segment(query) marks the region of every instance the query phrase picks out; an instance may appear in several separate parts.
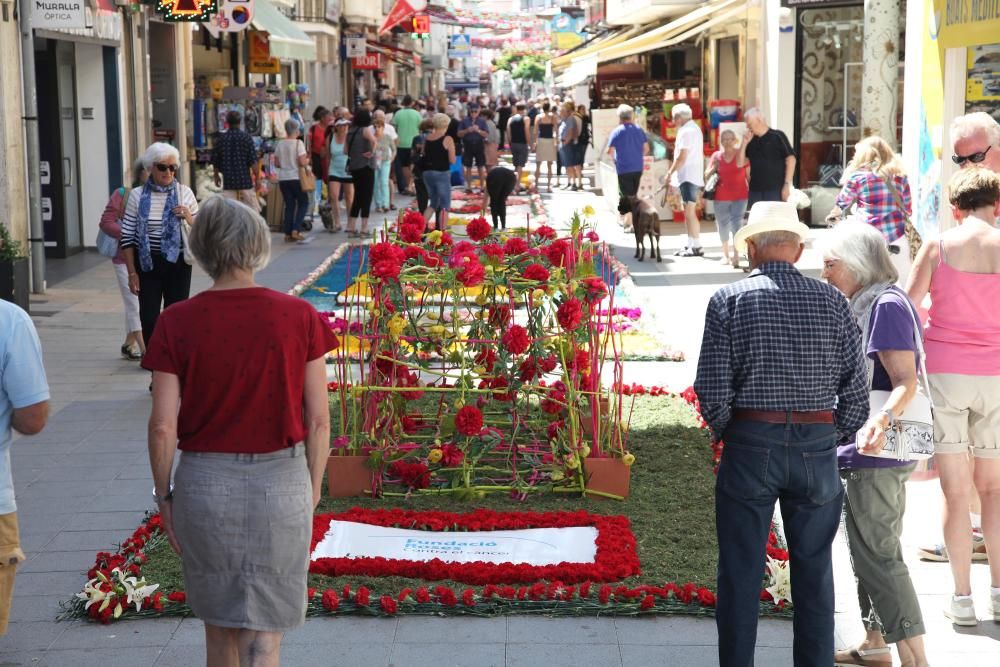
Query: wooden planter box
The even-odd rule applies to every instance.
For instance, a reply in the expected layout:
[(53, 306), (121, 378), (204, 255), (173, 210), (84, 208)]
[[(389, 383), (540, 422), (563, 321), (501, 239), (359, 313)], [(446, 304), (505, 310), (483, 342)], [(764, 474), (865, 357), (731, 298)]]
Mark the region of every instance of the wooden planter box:
[(349, 455), (343, 456), (331, 455), (328, 460), (327, 467), (327, 476), (328, 496), (337, 498), (369, 495), (372, 488), (373, 472), (368, 466), (369, 457), (365, 455)]
[(14, 260), (0, 260), (0, 299), (11, 301), (29, 313), (29, 288), (30, 278), (28, 258)]
[[(629, 495), (631, 468), (623, 463), (620, 458), (609, 457), (603, 458), (589, 458), (584, 459), (584, 471), (586, 482), (586, 489), (611, 494), (625, 498)], [(599, 495), (592, 495), (588, 497), (603, 498)]]

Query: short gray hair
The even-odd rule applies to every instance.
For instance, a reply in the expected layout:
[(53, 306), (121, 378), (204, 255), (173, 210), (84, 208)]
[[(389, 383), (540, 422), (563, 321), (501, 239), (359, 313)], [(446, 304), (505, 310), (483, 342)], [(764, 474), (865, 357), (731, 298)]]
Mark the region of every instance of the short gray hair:
[(634, 108), (626, 104), (622, 104), (618, 106), (617, 111), (618, 118), (623, 121), (631, 120), (634, 116)]
[(899, 277), (897, 269), (892, 264), (886, 241), (881, 232), (865, 222), (845, 221), (836, 225), (833, 229), (819, 245), (823, 256), (841, 261), (863, 288), (880, 283), (895, 283)]
[(261, 216), (255, 211), (241, 202), (213, 195), (200, 205), (197, 221), (192, 227), (189, 239), (191, 250), (198, 262), (213, 279), (217, 279), (234, 270), (258, 271), (267, 265), (270, 258), (271, 240), (269, 228)]
[(758, 250), (774, 246), (778, 246), (788, 244), (798, 245), (804, 243), (804, 239), (796, 233), (787, 231), (771, 231), (759, 233), (750, 237), (747, 240), (752, 240), (755, 246)]
[(292, 118), (290, 118), (284, 122), (284, 129), (287, 136), (299, 133), (300, 127), (298, 121)]
[(763, 120), (767, 120), (764, 114), (759, 108), (753, 107), (744, 112), (744, 119), (751, 117), (757, 117)]
[(180, 154), (176, 147), (164, 142), (155, 142), (148, 146), (141, 159), (143, 164), (147, 171), (150, 171), (155, 163), (161, 162), (165, 159), (172, 157), (179, 166), (180, 160)]
[(968, 138), (980, 131), (985, 133), (991, 146), (1000, 148), (1000, 124), (989, 114), (985, 112), (975, 112), (956, 117), (950, 127), (950, 137), (953, 144), (958, 140)]
[(680, 103), (673, 106), (671, 112), (672, 118), (682, 118), (691, 119), (693, 115), (691, 107), (685, 103)]

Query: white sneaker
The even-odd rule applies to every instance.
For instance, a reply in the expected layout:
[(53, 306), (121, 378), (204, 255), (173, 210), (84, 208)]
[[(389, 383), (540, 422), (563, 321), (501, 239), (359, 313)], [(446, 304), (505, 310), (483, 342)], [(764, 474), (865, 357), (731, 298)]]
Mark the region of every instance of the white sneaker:
[[(978, 620), (974, 608), (973, 600), (968, 597), (957, 601), (953, 595), (949, 604), (944, 610), (944, 614), (953, 624), (961, 626), (974, 626), (978, 625)], [(1000, 604), (1000, 600), (995, 600), (993, 605)], [(994, 612), (998, 608), (994, 605)]]
[(994, 622), (1000, 622), (1000, 593), (991, 593), (991, 609)]

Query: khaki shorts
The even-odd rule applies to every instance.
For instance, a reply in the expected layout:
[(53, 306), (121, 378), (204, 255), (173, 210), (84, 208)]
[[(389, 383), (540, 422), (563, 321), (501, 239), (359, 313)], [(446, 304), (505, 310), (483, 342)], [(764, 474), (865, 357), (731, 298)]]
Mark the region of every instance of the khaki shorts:
[(259, 201), (255, 192), (253, 189), (246, 189), (244, 190), (223, 190), (221, 194), (224, 198), (236, 200), (248, 206), (259, 213), (260, 209)]
[(997, 399), (1000, 394), (1000, 376), (976, 376), (960, 374), (929, 374), (928, 380), (934, 407), (935, 452), (943, 454), (966, 453), (971, 449), (974, 456), (981, 458), (1000, 458), (1000, 403)]
[(0, 515), (0, 636), (6, 635), (13, 594), (15, 577), (17, 565), (26, 559), (19, 542), (19, 532), (16, 512)]

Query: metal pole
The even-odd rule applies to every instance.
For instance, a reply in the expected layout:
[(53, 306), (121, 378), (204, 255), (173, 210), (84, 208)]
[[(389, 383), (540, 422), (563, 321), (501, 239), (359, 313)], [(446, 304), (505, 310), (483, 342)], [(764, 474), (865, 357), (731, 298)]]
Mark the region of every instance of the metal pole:
[(41, 213), (40, 154), (38, 126), (34, 42), (31, 15), (32, 2), (28, 0), (21, 0), (18, 14), (21, 37), (22, 61), (22, 79), (24, 114), (22, 118), (25, 127), (28, 186), (30, 263), (32, 279), (32, 291), (36, 294), (45, 294), (45, 260), (44, 231)]

